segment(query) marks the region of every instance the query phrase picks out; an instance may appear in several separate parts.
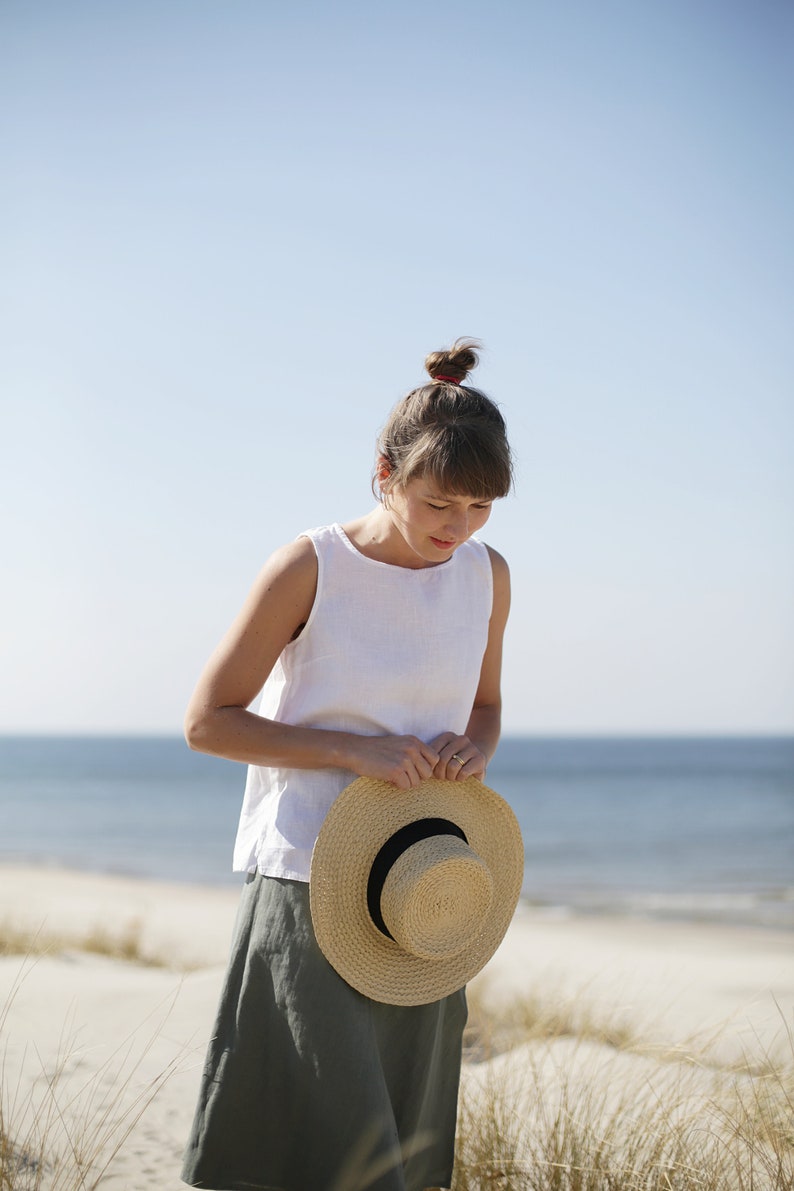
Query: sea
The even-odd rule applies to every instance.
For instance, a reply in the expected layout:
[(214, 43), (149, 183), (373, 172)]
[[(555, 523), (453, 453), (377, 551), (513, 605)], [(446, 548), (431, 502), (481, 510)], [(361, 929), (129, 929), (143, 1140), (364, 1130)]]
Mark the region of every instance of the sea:
[[(638, 738), (503, 738), (486, 780), (514, 807), (525, 843), (524, 902), (548, 916), (608, 914), (636, 918), (726, 923), (794, 931), (794, 737)], [(231, 871), (231, 853), (245, 777), (244, 766), (191, 752), (181, 739), (160, 737), (5, 737), (0, 737), (0, 863), (21, 863), (229, 887), (243, 880)]]

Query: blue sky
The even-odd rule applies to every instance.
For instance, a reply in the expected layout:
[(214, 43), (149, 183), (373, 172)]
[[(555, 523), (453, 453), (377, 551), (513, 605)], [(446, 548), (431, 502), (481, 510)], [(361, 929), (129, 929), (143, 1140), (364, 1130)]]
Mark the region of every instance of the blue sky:
[(306, 527), (366, 512), (375, 436), (393, 402), (421, 379), (424, 354), (463, 334), (481, 337), (486, 349), (476, 379), (503, 407), (519, 462), (516, 493), (498, 506), (484, 536), (508, 556), (514, 579), (514, 607), (505, 650), (505, 725), (510, 732), (750, 732), (794, 729), (794, 486), (792, 154), (794, 10), (787, 2), (616, 2), (331, 4), (180, 0), (119, 5), (6, 0), (0, 7), (1, 227), (0, 368), (3, 555), (0, 731), (176, 731), (196, 675), (268, 553)]

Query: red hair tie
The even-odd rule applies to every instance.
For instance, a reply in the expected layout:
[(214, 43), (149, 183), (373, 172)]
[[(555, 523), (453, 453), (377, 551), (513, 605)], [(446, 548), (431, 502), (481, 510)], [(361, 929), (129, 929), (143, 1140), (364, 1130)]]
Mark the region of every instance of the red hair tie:
[(446, 382), (451, 383), (456, 385), (460, 385), (461, 381), (459, 378), (457, 378), (445, 375), (437, 374), (433, 379), (437, 382)]

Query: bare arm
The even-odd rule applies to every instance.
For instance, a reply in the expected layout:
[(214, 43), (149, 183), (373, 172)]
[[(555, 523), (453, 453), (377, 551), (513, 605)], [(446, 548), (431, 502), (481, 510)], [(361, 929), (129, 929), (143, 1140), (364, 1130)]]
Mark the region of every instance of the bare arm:
[[(510, 606), (510, 578), (507, 563), (496, 551), (488, 547), (493, 571), (493, 603), (486, 649), (483, 659), (478, 687), (465, 734), (461, 736), (446, 731), (431, 742), (439, 753), (439, 760), (434, 770), (434, 777), (459, 780), (473, 776), (483, 778), (488, 763), (496, 750), (501, 728), (501, 674), (503, 639)], [(465, 764), (460, 765), (455, 757), (461, 758)]]
[(308, 538), (301, 538), (276, 552), (261, 571), (240, 613), (210, 659), (192, 695), (185, 718), (185, 736), (191, 748), (240, 762), (309, 769), (335, 767), (394, 782), (400, 788), (411, 788), (428, 776), (439, 759), (436, 749), (412, 736), (374, 737), (282, 724), (246, 710), (260, 691), (283, 649), (299, 632), (310, 616), (316, 592), (318, 561)]

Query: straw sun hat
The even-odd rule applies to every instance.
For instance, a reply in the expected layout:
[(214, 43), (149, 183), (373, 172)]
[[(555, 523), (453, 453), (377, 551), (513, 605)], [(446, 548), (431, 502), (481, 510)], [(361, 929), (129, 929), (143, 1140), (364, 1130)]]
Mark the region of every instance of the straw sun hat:
[(376, 779), (359, 778), (341, 792), (327, 815), (313, 850), (309, 900), (316, 937), (323, 954), (347, 983), (373, 1000), (400, 1006), (433, 1002), (459, 989), (482, 968), (500, 944), (515, 910), (523, 878), (523, 846), (514, 812), (498, 794), (473, 777), (460, 782), (428, 779), (408, 792)]

